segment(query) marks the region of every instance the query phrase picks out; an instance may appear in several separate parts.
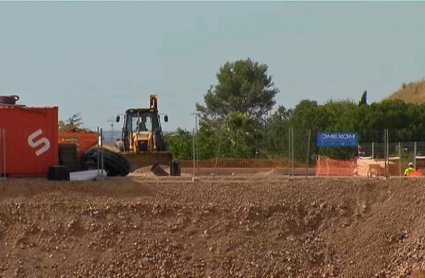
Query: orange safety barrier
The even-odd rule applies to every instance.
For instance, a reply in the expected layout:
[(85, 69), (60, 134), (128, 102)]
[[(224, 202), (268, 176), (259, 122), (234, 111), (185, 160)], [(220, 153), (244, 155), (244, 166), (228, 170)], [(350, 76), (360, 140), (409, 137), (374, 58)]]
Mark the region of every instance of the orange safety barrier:
[[(347, 176), (370, 177), (374, 177), (385, 176), (386, 171), (391, 176), (404, 176), (405, 163), (400, 163), (397, 161), (391, 160), (386, 163), (384, 159), (359, 158), (351, 161), (345, 161), (332, 159), (324, 157), (318, 157), (316, 165), (316, 176)], [(419, 170), (409, 176), (419, 177), (424, 175), (422, 171)]]
[(316, 176), (353, 176), (357, 174), (356, 160), (352, 161), (345, 161), (327, 158), (328, 157), (318, 157), (316, 161)]
[(193, 160), (182, 160), (180, 161), (183, 172), (195, 171), (200, 174), (211, 174), (213, 173), (227, 175), (258, 175), (256, 174), (265, 175), (293, 175), (298, 176), (303, 175), (315, 175), (316, 171), (314, 166), (307, 167), (305, 164), (294, 161), (294, 164), (289, 158), (269, 159), (255, 159), (233, 158), (224, 158), (222, 157), (217, 159), (199, 160), (195, 162), (197, 170), (193, 170)]
[(424, 175), (422, 171), (418, 170), (416, 171), (410, 175), (408, 176), (413, 177), (423, 177)]

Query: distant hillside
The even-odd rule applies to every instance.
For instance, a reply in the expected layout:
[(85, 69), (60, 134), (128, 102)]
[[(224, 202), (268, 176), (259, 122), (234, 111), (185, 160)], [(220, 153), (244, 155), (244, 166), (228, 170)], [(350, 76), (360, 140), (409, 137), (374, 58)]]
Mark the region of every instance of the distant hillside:
[(404, 101), (407, 103), (411, 103), (420, 104), (425, 103), (425, 81), (421, 80), (423, 81), (414, 82), (408, 83), (410, 84), (403, 83), (402, 88), (388, 97), (386, 98), (389, 99), (399, 99)]
[(120, 138), (121, 136), (121, 131), (114, 130), (113, 132), (110, 130), (105, 130), (103, 131), (104, 143), (114, 143), (116, 138)]

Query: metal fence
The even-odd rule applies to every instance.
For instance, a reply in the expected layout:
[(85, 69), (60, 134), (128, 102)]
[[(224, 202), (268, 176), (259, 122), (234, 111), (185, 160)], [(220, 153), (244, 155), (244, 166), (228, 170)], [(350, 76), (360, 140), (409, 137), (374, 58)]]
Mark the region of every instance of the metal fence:
[(289, 175), (322, 175), (337, 176), (370, 175), (370, 170), (378, 175), (398, 176), (403, 174), (408, 162), (412, 162), (417, 169), (425, 168), (425, 130), (413, 130), (409, 129), (399, 130), (384, 129), (380, 130), (366, 130), (358, 131), (358, 147), (317, 147), (316, 136), (319, 131), (293, 128), (287, 128), (273, 131), (266, 130), (261, 136), (253, 138), (246, 136), (221, 136), (219, 142), (213, 138), (202, 138), (194, 133), (188, 145), (188, 150), (185, 158), (179, 157), (183, 168), (193, 168), (194, 173), (201, 174), (213, 172), (222, 173), (242, 173), (251, 174), (268, 171), (276, 171)]

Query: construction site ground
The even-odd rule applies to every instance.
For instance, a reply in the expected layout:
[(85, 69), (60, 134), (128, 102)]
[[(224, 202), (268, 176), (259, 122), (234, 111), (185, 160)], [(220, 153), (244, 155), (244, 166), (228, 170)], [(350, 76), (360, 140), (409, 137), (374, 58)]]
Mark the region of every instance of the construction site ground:
[[(239, 176), (266, 175), (281, 175), (310, 176), (316, 176), (316, 168), (292, 168), (287, 167), (277, 168), (222, 168), (194, 168), (182, 168), (181, 170), (182, 176), (209, 176), (213, 175), (224, 176), (230, 176), (234, 175)], [(159, 165), (153, 172), (150, 166), (139, 169), (129, 175), (156, 176), (164, 176), (170, 174), (170, 169), (168, 165)]]
[(359, 178), (290, 178), (274, 175), (265, 175), (222, 177), (200, 177), (193, 182), (190, 175), (179, 177), (135, 176), (121, 178), (109, 178), (105, 181), (89, 182), (49, 182), (41, 180), (8, 180), (0, 183), (0, 277), (254, 277), (424, 277), (418, 271), (415, 276), (410, 275), (423, 267), (425, 254), (425, 182), (419, 178), (401, 178), (386, 180)]
[[(195, 166), (195, 175), (209, 175), (213, 174), (222, 175), (230, 175), (234, 174), (239, 175), (249, 175), (272, 172), (277, 173), (282, 175), (286, 175), (293, 174), (298, 176), (303, 175), (307, 175), (311, 176), (316, 174), (316, 169), (315, 167), (307, 169), (305, 168), (292, 168), (288, 167), (282, 168), (227, 168), (196, 168)], [(193, 174), (194, 168), (183, 168), (181, 173)]]

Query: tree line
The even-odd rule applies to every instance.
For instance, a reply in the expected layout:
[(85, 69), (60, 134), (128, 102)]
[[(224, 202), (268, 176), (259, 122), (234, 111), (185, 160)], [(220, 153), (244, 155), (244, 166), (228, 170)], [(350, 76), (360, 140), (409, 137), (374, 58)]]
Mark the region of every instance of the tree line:
[[(401, 142), (424, 141), (425, 104), (408, 104), (401, 100), (391, 100), (387, 99), (373, 103), (368, 103), (366, 91), (359, 95), (359, 100), (344, 99), (340, 100), (329, 100), (320, 105), (316, 100), (302, 99), (295, 107), (291, 108), (276, 104), (276, 95), (281, 92), (274, 85), (272, 77), (268, 72), (268, 66), (250, 59), (227, 62), (216, 73), (217, 84), (210, 87), (204, 96), (204, 104), (196, 103), (196, 109), (199, 114), (199, 129), (195, 138), (197, 155), (201, 159), (209, 159), (217, 157), (248, 158), (280, 158), (293, 156), (296, 161), (305, 163), (309, 161), (314, 162), (316, 156), (320, 155), (343, 160), (354, 158), (358, 152), (357, 148), (317, 148), (316, 143), (316, 132), (357, 132), (359, 136), (359, 144), (384, 142), (384, 130), (388, 129), (388, 139), (393, 142)], [(192, 131), (179, 128), (177, 130), (166, 135), (170, 143), (170, 149), (179, 160), (193, 159), (193, 138)]]
[[(210, 159), (218, 157), (239, 158), (293, 158), (300, 163), (314, 162), (317, 155), (344, 160), (353, 159), (358, 153), (358, 148), (317, 148), (316, 143), (316, 132), (357, 132), (359, 136), (359, 144), (376, 143), (384, 143), (384, 130), (388, 128), (388, 137), (391, 142), (402, 142), (425, 141), (425, 104), (410, 104), (400, 100), (385, 99), (379, 102), (369, 103), (367, 90), (360, 95), (358, 100), (347, 99), (337, 100), (328, 100), (320, 105), (317, 100), (302, 99), (296, 106), (290, 108), (276, 102), (276, 97), (281, 91), (274, 86), (273, 77), (268, 72), (268, 65), (248, 59), (225, 63), (216, 74), (217, 83), (209, 88), (204, 96), (204, 104), (196, 103), (196, 109), (199, 116), (199, 129), (194, 139), (192, 131), (180, 128), (165, 135), (169, 142), (170, 149), (178, 160), (193, 160), (193, 141), (195, 141), (196, 154), (199, 159)], [(59, 122), (60, 132), (94, 132), (83, 128), (81, 113), (76, 113), (66, 120)], [(390, 153), (397, 153), (397, 149), (390, 149)]]

